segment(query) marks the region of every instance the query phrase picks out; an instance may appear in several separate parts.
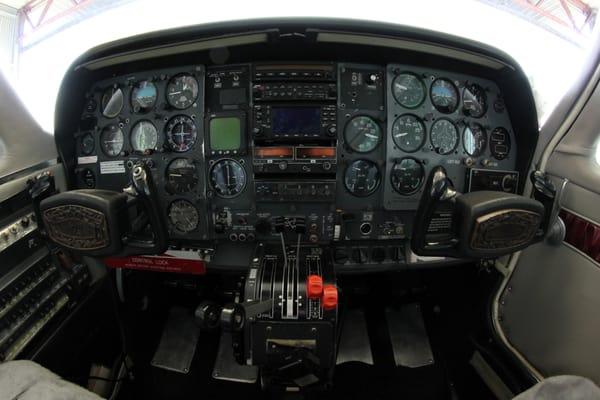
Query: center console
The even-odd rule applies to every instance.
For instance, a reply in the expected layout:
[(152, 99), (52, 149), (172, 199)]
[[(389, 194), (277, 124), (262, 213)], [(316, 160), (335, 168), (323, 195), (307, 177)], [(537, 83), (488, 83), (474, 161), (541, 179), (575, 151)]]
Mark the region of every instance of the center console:
[[(328, 381), (335, 365), (336, 345), (337, 341), (338, 295), (334, 270), (329, 258), (320, 247), (288, 249), (260, 245), (246, 278), (243, 301), (230, 307), (225, 306), (221, 314), (222, 326), (232, 331), (234, 354), (239, 364), (261, 366), (261, 377), (267, 385), (297, 386), (302, 387), (316, 383)], [(244, 307), (244, 327), (236, 325), (235, 319), (238, 315), (235, 310)]]

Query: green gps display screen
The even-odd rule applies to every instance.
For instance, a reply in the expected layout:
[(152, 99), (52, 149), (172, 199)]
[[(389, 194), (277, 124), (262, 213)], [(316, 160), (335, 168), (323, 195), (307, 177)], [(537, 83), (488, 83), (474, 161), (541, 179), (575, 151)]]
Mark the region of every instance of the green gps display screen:
[(230, 151), (239, 149), (241, 145), (241, 123), (239, 117), (220, 117), (218, 118), (214, 118), (210, 120), (209, 128), (210, 132), (210, 144), (211, 150), (218, 151)]

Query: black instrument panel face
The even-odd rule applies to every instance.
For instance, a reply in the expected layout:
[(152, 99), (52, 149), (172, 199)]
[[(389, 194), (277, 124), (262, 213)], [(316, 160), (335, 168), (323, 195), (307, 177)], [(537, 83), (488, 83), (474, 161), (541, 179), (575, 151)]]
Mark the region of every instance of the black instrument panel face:
[(386, 152), (386, 178), (384, 186), (384, 208), (388, 210), (416, 210), (421, 194), (424, 180), (432, 167), (442, 165), (447, 171), (456, 188), (460, 191), (466, 191), (468, 171), (473, 168), (496, 170), (514, 170), (516, 161), (516, 149), (511, 149), (511, 143), (515, 143), (514, 134), (504, 100), (496, 84), (488, 80), (462, 74), (402, 64), (390, 64), (386, 69), (388, 85), (387, 92), (387, 126), (388, 144)]
[[(516, 140), (501, 93), (493, 82), (472, 76), (402, 64), (378, 65), (343, 63), (276, 63), (211, 66), (190, 65), (123, 75), (97, 82), (88, 91), (75, 141), (77, 160), (76, 175), (79, 188), (100, 188), (120, 191), (128, 185), (128, 176), (135, 163), (144, 163), (151, 168), (172, 242), (280, 240), (272, 220), (281, 216), (291, 231), (300, 222), (308, 227), (301, 240), (315, 243), (335, 240), (402, 239), (408, 234), (426, 176), (434, 165), (444, 166), (458, 191), (483, 188), (488, 182), (504, 182), (504, 175), (490, 177), (487, 171), (514, 171), (516, 160)], [(353, 217), (346, 227), (338, 227), (345, 214)], [(507, 182), (513, 190), (518, 174)], [(507, 190), (504, 183), (494, 189)]]
[(186, 237), (201, 240), (208, 239), (205, 213), (205, 187), (203, 143), (204, 133), (204, 88), (205, 66), (191, 65), (162, 70), (150, 70), (128, 75), (119, 76), (98, 82), (88, 91), (76, 143), (77, 164), (76, 173), (78, 186), (84, 188), (100, 188), (120, 191), (129, 184), (129, 175), (135, 163), (144, 163), (150, 167), (169, 228), (170, 237), (174, 239)]

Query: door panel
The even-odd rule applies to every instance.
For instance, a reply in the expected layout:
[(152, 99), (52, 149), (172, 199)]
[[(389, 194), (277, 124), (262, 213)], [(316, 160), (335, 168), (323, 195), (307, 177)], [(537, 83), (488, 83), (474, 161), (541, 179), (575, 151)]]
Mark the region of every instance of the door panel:
[(538, 379), (554, 375), (569, 374), (585, 376), (600, 384), (600, 347), (597, 342), (600, 337), (600, 263), (594, 259), (600, 245), (600, 168), (594, 158), (596, 147), (600, 139), (600, 121), (597, 115), (600, 108), (600, 90), (597, 85), (592, 95), (565, 135), (554, 149), (547, 162), (545, 171), (555, 183), (558, 189), (558, 206), (566, 220), (566, 240), (553, 244), (548, 240), (524, 250), (520, 255), (515, 255), (508, 274), (494, 305), (494, 326), (504, 343)]
[(510, 342), (543, 377), (564, 374), (583, 375), (600, 384), (600, 370), (598, 366), (600, 359), (600, 348), (597, 344), (600, 337), (600, 319), (597, 314), (600, 307), (600, 266), (589, 257), (569, 244), (563, 243), (557, 246), (552, 246), (542, 243), (536, 245), (523, 252), (507, 286), (502, 294), (498, 307), (499, 324)]

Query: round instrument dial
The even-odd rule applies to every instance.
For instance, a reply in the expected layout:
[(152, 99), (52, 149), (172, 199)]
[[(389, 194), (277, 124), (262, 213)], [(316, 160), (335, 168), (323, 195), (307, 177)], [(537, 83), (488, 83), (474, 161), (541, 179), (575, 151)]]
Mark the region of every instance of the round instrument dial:
[(431, 84), (430, 95), (432, 103), (439, 112), (447, 114), (453, 113), (457, 109), (459, 102), (459, 93), (457, 88), (450, 80), (443, 78), (438, 78)]
[(122, 90), (118, 86), (114, 86), (105, 90), (102, 96), (101, 103), (102, 113), (104, 117), (111, 118), (115, 118), (121, 111), (124, 104), (124, 95)]
[(487, 96), (485, 90), (479, 85), (474, 83), (466, 86), (463, 91), (463, 110), (466, 115), (476, 118), (480, 118), (486, 113), (487, 109)]
[(135, 124), (132, 129), (130, 139), (133, 150), (143, 152), (147, 150), (155, 149), (158, 143), (158, 132), (155, 126), (151, 122), (146, 120), (142, 120)]
[(426, 95), (426, 87), (422, 80), (416, 75), (412, 73), (401, 73), (393, 79), (392, 86), (393, 96), (400, 105), (406, 108), (412, 109), (421, 105), (425, 99)]
[(375, 149), (378, 145), (382, 137), (381, 128), (372, 118), (365, 116), (357, 116), (350, 120), (346, 125), (344, 134), (347, 145), (353, 150), (360, 153), (367, 153)]
[(95, 142), (94, 137), (91, 133), (87, 133), (82, 136), (80, 140), (81, 148), (81, 153), (86, 156), (92, 154), (95, 148)]
[(107, 156), (114, 157), (118, 155), (123, 151), (124, 143), (124, 135), (121, 129), (116, 125), (109, 125), (102, 130), (100, 137), (100, 143), (102, 150)]
[(172, 150), (176, 152), (185, 152), (191, 149), (195, 143), (197, 135), (197, 129), (193, 119), (185, 115), (178, 115), (169, 120), (166, 126), (167, 140)]
[(411, 114), (405, 114), (397, 118), (392, 125), (392, 135), (395, 145), (405, 152), (414, 152), (421, 148), (426, 138), (426, 130), (425, 125), (421, 119)]
[(197, 228), (199, 221), (199, 216), (198, 211), (193, 204), (186, 200), (175, 200), (170, 205), (168, 211), (169, 222), (179, 231), (185, 233), (193, 231)]
[(167, 183), (167, 190), (171, 193), (185, 193), (193, 191), (197, 186), (199, 179), (196, 166), (192, 160), (185, 158), (176, 158), (168, 165), (166, 173)]
[(354, 195), (360, 197), (365, 197), (371, 195), (379, 187), (381, 175), (378, 166), (372, 161), (360, 159), (362, 160), (356, 160), (347, 167), (344, 178), (344, 184), (347, 190)]
[(511, 147), (511, 142), (509, 132), (505, 128), (501, 127), (496, 127), (492, 132), (490, 136), (490, 151), (492, 156), (498, 160), (503, 160), (509, 155)]
[(148, 80), (144, 80), (137, 83), (133, 88), (131, 94), (131, 104), (134, 112), (139, 113), (144, 113), (152, 110), (157, 100), (158, 92), (155, 84)]
[(439, 119), (432, 125), (431, 129), (430, 140), (434, 150), (439, 154), (448, 154), (455, 150), (459, 141), (459, 134), (456, 125), (448, 119)]
[(406, 157), (396, 162), (392, 167), (390, 176), (392, 187), (395, 191), (403, 195), (409, 195), (414, 193), (419, 190), (423, 183), (425, 175), (424, 167), (419, 161), (411, 157)]
[(465, 152), (469, 155), (473, 157), (477, 157), (481, 155), (485, 150), (487, 143), (487, 137), (485, 129), (482, 125), (476, 123), (472, 123), (466, 126), (463, 132), (463, 144)]
[(191, 74), (180, 74), (171, 78), (167, 86), (167, 93), (166, 93), (168, 104), (175, 108), (182, 110), (191, 106), (195, 101), (198, 96), (199, 88), (198, 81)]
[(223, 159), (214, 164), (210, 172), (210, 183), (216, 194), (221, 197), (226, 198), (232, 198), (238, 196), (245, 188), (247, 179), (245, 170), (239, 162), (231, 159)]

